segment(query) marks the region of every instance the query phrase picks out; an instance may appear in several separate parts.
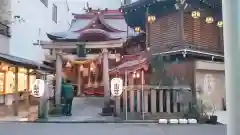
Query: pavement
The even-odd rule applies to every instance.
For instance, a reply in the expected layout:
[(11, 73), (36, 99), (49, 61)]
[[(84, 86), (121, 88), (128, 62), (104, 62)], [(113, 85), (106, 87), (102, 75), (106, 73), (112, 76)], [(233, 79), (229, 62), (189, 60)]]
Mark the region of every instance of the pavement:
[(10, 114), (3, 116), (0, 117), (0, 121), (32, 121), (36, 120), (37, 116), (38, 108), (37, 106), (32, 106), (27, 109), (25, 109), (19, 110), (18, 116), (12, 116), (12, 111)]
[(81, 97), (77, 98), (74, 98), (73, 102), (72, 111), (72, 116), (51, 117), (49, 117), (47, 121), (50, 122), (71, 122), (88, 121), (113, 121), (114, 119), (114, 117), (110, 116), (104, 117), (106, 116), (100, 116), (99, 113), (101, 113), (103, 105), (104, 105), (104, 98), (102, 97)]
[(104, 135), (108, 134), (121, 135), (130, 135), (134, 134), (139, 135), (226, 135), (226, 125), (197, 125), (199, 124), (193, 125), (170, 125), (148, 124), (125, 124), (121, 123), (113, 124), (103, 123), (105, 124), (81, 123), (44, 123), (0, 123), (0, 128), (1, 134), (6, 135), (12, 135), (16, 134), (25, 135), (62, 135), (77, 135), (81, 134), (94, 135)]
[[(215, 110), (214, 115), (218, 116), (218, 122), (222, 124), (227, 124), (228, 117), (227, 112), (228, 111), (216, 111)], [(212, 115), (212, 112), (209, 112), (206, 114), (211, 115)]]

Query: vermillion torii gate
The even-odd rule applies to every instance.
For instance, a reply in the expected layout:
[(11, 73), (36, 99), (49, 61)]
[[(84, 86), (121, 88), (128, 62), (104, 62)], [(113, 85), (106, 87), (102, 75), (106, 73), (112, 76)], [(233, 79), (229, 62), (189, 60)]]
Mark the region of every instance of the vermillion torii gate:
[[(122, 43), (126, 40), (119, 40), (115, 41), (111, 41), (94, 43), (89, 42), (85, 44), (86, 48), (93, 47), (97, 47), (97, 46), (102, 49), (102, 53), (100, 54), (96, 54), (96, 58), (97, 57), (100, 59), (102, 59), (102, 65), (104, 70), (102, 70), (103, 74), (103, 78), (104, 94), (105, 97), (109, 97), (110, 96), (109, 83), (109, 60), (114, 59), (114, 60), (119, 58), (120, 56), (120, 54), (110, 54), (109, 49), (111, 49), (113, 47), (122, 47)], [(73, 63), (79, 59), (80, 58), (76, 55), (63, 53), (58, 51), (53, 55), (47, 55), (48, 57), (48, 59), (55, 60), (56, 62), (56, 94), (55, 92), (56, 100), (56, 104), (60, 104), (61, 84), (62, 79), (63, 65), (64, 61), (72, 61)], [(67, 48), (76, 48), (77, 50), (77, 43), (58, 43), (42, 42), (42, 47), (46, 49), (54, 49), (56, 50), (61, 49), (63, 50)], [(85, 59), (92, 59), (90, 58), (94, 56), (87, 55)], [(64, 44), (68, 45), (64, 47)], [(78, 77), (80, 77), (79, 74)], [(59, 45), (54, 45), (57, 44)]]

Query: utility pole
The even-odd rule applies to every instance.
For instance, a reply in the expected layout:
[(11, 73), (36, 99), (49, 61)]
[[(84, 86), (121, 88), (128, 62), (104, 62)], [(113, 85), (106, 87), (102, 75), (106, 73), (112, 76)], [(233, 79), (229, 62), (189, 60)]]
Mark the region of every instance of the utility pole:
[(240, 121), (240, 105), (238, 104), (239, 100), (240, 92), (240, 82), (239, 84), (240, 76), (240, 71), (239, 73), (240, 65), (239, 55), (240, 53), (240, 42), (239, 38), (240, 34), (240, 29), (239, 25), (240, 23), (239, 8), (239, 4), (240, 4), (239, 0), (222, 0), (223, 20), (223, 26), (224, 32), (223, 30), (224, 39), (225, 71), (226, 96), (227, 118), (228, 118), (227, 127), (227, 135), (239, 135), (240, 133), (239, 123)]

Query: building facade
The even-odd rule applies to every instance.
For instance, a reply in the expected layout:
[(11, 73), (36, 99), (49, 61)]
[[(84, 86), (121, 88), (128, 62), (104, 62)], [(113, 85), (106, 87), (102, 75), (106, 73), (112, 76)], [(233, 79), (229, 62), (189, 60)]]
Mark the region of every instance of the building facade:
[[(130, 54), (137, 51), (142, 55), (139, 51), (143, 49), (143, 45), (148, 51), (148, 59), (151, 66), (151, 70), (150, 73), (146, 74), (146, 84), (171, 87), (184, 86), (192, 91), (191, 102), (201, 102), (201, 106), (206, 112), (224, 109), (225, 103), (225, 88), (223, 54), (223, 38), (222, 34), (223, 24), (221, 10), (221, 1), (218, 0), (214, 1), (209, 0), (197, 2), (198, 1), (187, 1), (179, 2), (174, 0), (164, 1), (155, 0), (143, 1), (140, 0), (123, 8), (125, 19), (127, 24), (139, 32), (143, 33), (132, 39), (130, 43), (126, 48), (126, 52)], [(173, 97), (165, 103), (177, 104), (185, 102), (184, 100), (172, 100), (180, 96), (174, 96), (172, 89), (167, 91), (172, 96), (165, 96), (168, 97)], [(151, 93), (151, 97), (144, 101), (149, 101), (148, 105), (150, 105), (150, 99), (156, 99), (155, 94)], [(151, 109), (157, 106), (154, 100), (154, 105), (148, 108), (148, 111), (153, 112), (157, 111)], [(174, 109), (170, 108), (164, 109), (168, 112), (172, 112)], [(158, 90), (154, 92), (160, 93), (165, 91), (164, 90)], [(157, 99), (161, 98), (165, 101), (165, 97), (158, 96)], [(132, 104), (133, 107), (134, 100), (131, 98)], [(160, 99), (158, 104), (162, 104)]]
[[(68, 27), (70, 18), (71, 17), (68, 6), (67, 1), (63, 1), (45, 0), (34, 0), (30, 1), (26, 0), (4, 0), (1, 8), (1, 22), (11, 28), (11, 38), (4, 39), (5, 43), (4, 48), (6, 48), (3, 53), (7, 53), (16, 56), (29, 59), (40, 62), (40, 61), (44, 60), (44, 51), (38, 46), (35, 44), (40, 40), (48, 40), (46, 33), (52, 31), (61, 31)], [(26, 51), (30, 49), (32, 51)], [(3, 40), (3, 38), (0, 39)]]

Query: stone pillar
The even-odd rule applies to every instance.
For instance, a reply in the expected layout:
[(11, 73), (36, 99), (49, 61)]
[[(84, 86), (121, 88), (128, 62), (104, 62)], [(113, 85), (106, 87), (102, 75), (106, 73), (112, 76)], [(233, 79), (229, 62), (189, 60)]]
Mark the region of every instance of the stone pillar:
[(144, 90), (143, 94), (144, 92), (144, 96), (143, 99), (144, 97), (143, 101), (144, 109), (143, 107), (144, 113), (147, 113), (148, 111), (148, 95), (149, 91), (148, 90)]
[(118, 97), (115, 97), (115, 105), (116, 113), (117, 117), (121, 112), (120, 103), (120, 96), (116, 96)]
[(178, 94), (178, 91), (174, 90), (173, 92), (174, 100), (173, 106), (174, 104), (173, 108), (173, 112), (177, 112), (177, 103), (176, 99)]
[(170, 90), (166, 90), (166, 104), (167, 112), (170, 113), (171, 113), (171, 109), (170, 98), (170, 93), (171, 91)]
[(30, 106), (30, 100), (29, 95), (30, 97), (30, 90), (31, 92), (30, 88), (31, 90), (30, 85), (30, 76), (29, 69), (27, 69), (27, 91), (25, 101), (26, 99), (25, 103), (26, 101), (26, 105), (28, 109)]
[(124, 101), (123, 102), (125, 106), (123, 110), (125, 111), (125, 120), (128, 120), (128, 106), (127, 101), (128, 103), (127, 99), (128, 95), (127, 94), (128, 88), (127, 90), (128, 82), (128, 73), (129, 72), (125, 71), (124, 80), (124, 87), (125, 87), (124, 91), (123, 95), (124, 93), (123, 97), (124, 95), (123, 99)]
[(159, 93), (159, 112), (163, 112), (163, 90), (160, 90)]
[(18, 67), (15, 67), (15, 72), (14, 73), (15, 79), (14, 86), (15, 84), (14, 95), (14, 99), (13, 110), (14, 116), (18, 116), (19, 113), (18, 112), (19, 99), (18, 84), (18, 69), (19, 71)]
[(62, 66), (63, 62), (61, 57), (58, 53), (56, 56), (56, 80), (55, 95), (55, 102), (57, 106), (60, 106), (61, 104), (61, 92), (62, 76)]
[(42, 80), (44, 80), (44, 86), (45, 84), (44, 88), (44, 92), (43, 96), (40, 97), (39, 111), (38, 118), (42, 118), (43, 119), (48, 117), (49, 102), (48, 101), (49, 94), (48, 91), (49, 93), (47, 78), (46, 74), (42, 74), (41, 77)]
[(142, 107), (141, 102), (142, 104), (141, 99), (141, 90), (137, 90), (137, 112), (141, 112), (141, 105)]
[(131, 86), (130, 89), (129, 93), (130, 95), (129, 94), (130, 106), (129, 105), (130, 108), (130, 112), (134, 112), (134, 91), (133, 87), (134, 83), (134, 79), (132, 75), (130, 75), (129, 78), (129, 85)]
[(224, 35), (224, 39), (225, 71), (226, 90), (227, 116), (228, 120), (227, 125), (227, 135), (239, 135), (240, 133), (239, 123), (240, 121), (240, 107), (238, 103), (239, 102), (240, 90), (239, 91), (240, 84), (239, 82), (240, 78), (240, 74), (239, 70), (240, 66), (239, 55), (240, 51), (239, 48), (240, 42), (239, 37), (240, 35), (239, 22), (240, 24), (239, 15), (235, 13), (239, 13), (239, 6), (240, 2), (237, 0), (222, 0), (223, 17), (224, 31), (223, 30)]
[(156, 90), (151, 90), (151, 111), (152, 113), (156, 113), (157, 112), (156, 107)]
[(89, 62), (88, 73), (88, 85), (87, 83), (88, 88), (91, 87), (91, 72), (90, 67), (91, 69), (91, 64)]
[(108, 51), (105, 47), (103, 50), (103, 75), (104, 89), (104, 96), (106, 97), (110, 97), (110, 91), (109, 76), (109, 66), (108, 55)]
[(78, 77), (77, 82), (78, 80), (77, 84), (78, 88), (77, 92), (77, 96), (80, 96), (82, 91), (81, 87), (82, 89), (82, 73), (81, 69), (82, 71), (80, 64), (78, 67), (78, 72), (77, 70), (78, 74)]

